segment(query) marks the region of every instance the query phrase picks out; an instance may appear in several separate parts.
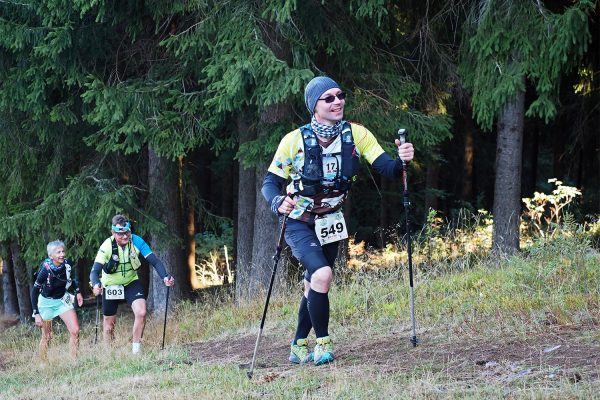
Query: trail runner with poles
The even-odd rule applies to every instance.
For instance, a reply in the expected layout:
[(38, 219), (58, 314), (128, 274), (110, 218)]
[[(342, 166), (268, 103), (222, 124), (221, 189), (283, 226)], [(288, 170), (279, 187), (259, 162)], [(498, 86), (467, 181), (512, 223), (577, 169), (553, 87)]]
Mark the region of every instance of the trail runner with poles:
[[(31, 292), (31, 300), (33, 308), (33, 315), (36, 325), (41, 328), (42, 336), (39, 345), (39, 355), (42, 361), (46, 363), (48, 349), (52, 334), (52, 321), (57, 315), (62, 319), (70, 335), (69, 346), (70, 357), (75, 360), (78, 354), (80, 328), (76, 312), (73, 305), (75, 300), (80, 308), (83, 303), (83, 297), (79, 290), (77, 280), (71, 278), (75, 275), (72, 269), (73, 262), (65, 258), (65, 244), (61, 241), (57, 240), (48, 243), (47, 248), (48, 257), (41, 264), (35, 276), (35, 280)], [(70, 288), (74, 290), (75, 295), (68, 292)]]
[(132, 353), (137, 354), (141, 349), (141, 340), (145, 326), (146, 312), (146, 299), (137, 271), (141, 266), (140, 256), (144, 257), (152, 265), (167, 287), (174, 286), (174, 278), (168, 274), (162, 262), (153, 254), (151, 249), (145, 241), (139, 235), (132, 234), (130, 222), (124, 215), (115, 215), (112, 219), (112, 235), (103, 242), (98, 251), (90, 275), (90, 280), (93, 286), (93, 291), (96, 296), (102, 294), (103, 328), (103, 338), (105, 345), (109, 346), (113, 340), (117, 309), (120, 302), (125, 301), (130, 305), (134, 314), (134, 320), (132, 338)]
[[(377, 172), (386, 177), (400, 177), (403, 171), (402, 162), (413, 160), (414, 150), (411, 143), (401, 144), (399, 140), (395, 140), (399, 158), (393, 159), (385, 153), (371, 132), (362, 125), (344, 120), (345, 94), (337, 83), (329, 77), (321, 76), (313, 79), (307, 84), (304, 94), (306, 106), (312, 117), (309, 123), (287, 134), (281, 141), (263, 182), (262, 193), (275, 214), (288, 216), (285, 238), (294, 255), (305, 268), (304, 281), (304, 292), (300, 302), (296, 332), (291, 347), (289, 360), (293, 363), (303, 363), (314, 362), (317, 366), (334, 360), (333, 344), (329, 334), (330, 307), (328, 294), (332, 279), (332, 270), (340, 241), (348, 237), (346, 226), (341, 208), (348, 195), (352, 182), (357, 174), (360, 158), (365, 158)], [(313, 353), (309, 351), (307, 336), (313, 328), (315, 332), (316, 342)], [(285, 184), (288, 183), (285, 193), (290, 193), (296, 196), (282, 195)]]

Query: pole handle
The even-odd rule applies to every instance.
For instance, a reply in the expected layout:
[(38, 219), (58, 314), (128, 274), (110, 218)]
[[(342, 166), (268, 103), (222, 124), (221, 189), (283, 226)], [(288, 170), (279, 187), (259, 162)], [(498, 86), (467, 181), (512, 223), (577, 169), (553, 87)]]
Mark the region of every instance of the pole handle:
[(406, 138), (408, 134), (406, 129), (402, 128), (401, 127), (398, 131), (398, 137), (402, 145), (406, 143)]

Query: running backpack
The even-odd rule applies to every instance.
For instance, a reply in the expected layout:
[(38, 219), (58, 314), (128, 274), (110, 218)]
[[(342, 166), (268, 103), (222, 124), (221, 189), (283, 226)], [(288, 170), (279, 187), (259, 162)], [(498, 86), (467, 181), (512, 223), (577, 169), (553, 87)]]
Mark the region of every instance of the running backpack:
[[(305, 196), (313, 196), (323, 192), (323, 187), (322, 183), (324, 178), (322, 149), (310, 124), (300, 127), (304, 146), (304, 164), (302, 173), (300, 173), (300, 179), (294, 183), (299, 194)], [(333, 189), (341, 191), (348, 191), (353, 181), (358, 173), (359, 165), (359, 157), (354, 142), (350, 123), (346, 121), (343, 125), (341, 134), (342, 138), (341, 151), (341, 165), (333, 182)]]

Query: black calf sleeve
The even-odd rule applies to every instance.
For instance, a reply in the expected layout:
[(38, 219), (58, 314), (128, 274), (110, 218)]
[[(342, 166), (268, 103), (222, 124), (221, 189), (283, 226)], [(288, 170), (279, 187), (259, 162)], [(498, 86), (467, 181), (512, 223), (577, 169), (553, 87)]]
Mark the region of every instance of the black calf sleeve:
[(328, 331), (329, 315), (329, 302), (328, 293), (319, 293), (310, 288), (307, 299), (308, 303), (308, 309), (313, 327), (314, 327), (316, 336), (318, 338), (324, 337), (329, 335)]

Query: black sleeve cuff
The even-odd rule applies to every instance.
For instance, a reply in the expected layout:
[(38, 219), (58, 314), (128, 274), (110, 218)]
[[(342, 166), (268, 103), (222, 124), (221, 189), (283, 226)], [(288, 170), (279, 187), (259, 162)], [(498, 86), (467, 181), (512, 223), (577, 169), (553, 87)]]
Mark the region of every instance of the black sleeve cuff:
[(377, 157), (372, 164), (373, 168), (380, 174), (383, 176), (391, 178), (396, 178), (401, 176), (403, 169), (402, 162), (400, 158), (393, 159), (385, 153), (384, 153)]
[(153, 252), (146, 257), (146, 258), (148, 262), (152, 265), (160, 277), (163, 279), (169, 276), (164, 265)]
[(94, 263), (91, 270), (89, 278), (90, 278), (90, 282), (92, 283), (92, 286), (99, 285), (100, 285), (99, 274), (99, 273), (102, 269), (102, 264), (98, 263), (99, 262), (94, 262)]
[(282, 194), (283, 189), (285, 184), (285, 179), (278, 176), (270, 172), (269, 172), (264, 176), (261, 192), (263, 196), (268, 203), (272, 208), (273, 204), (273, 199)]

